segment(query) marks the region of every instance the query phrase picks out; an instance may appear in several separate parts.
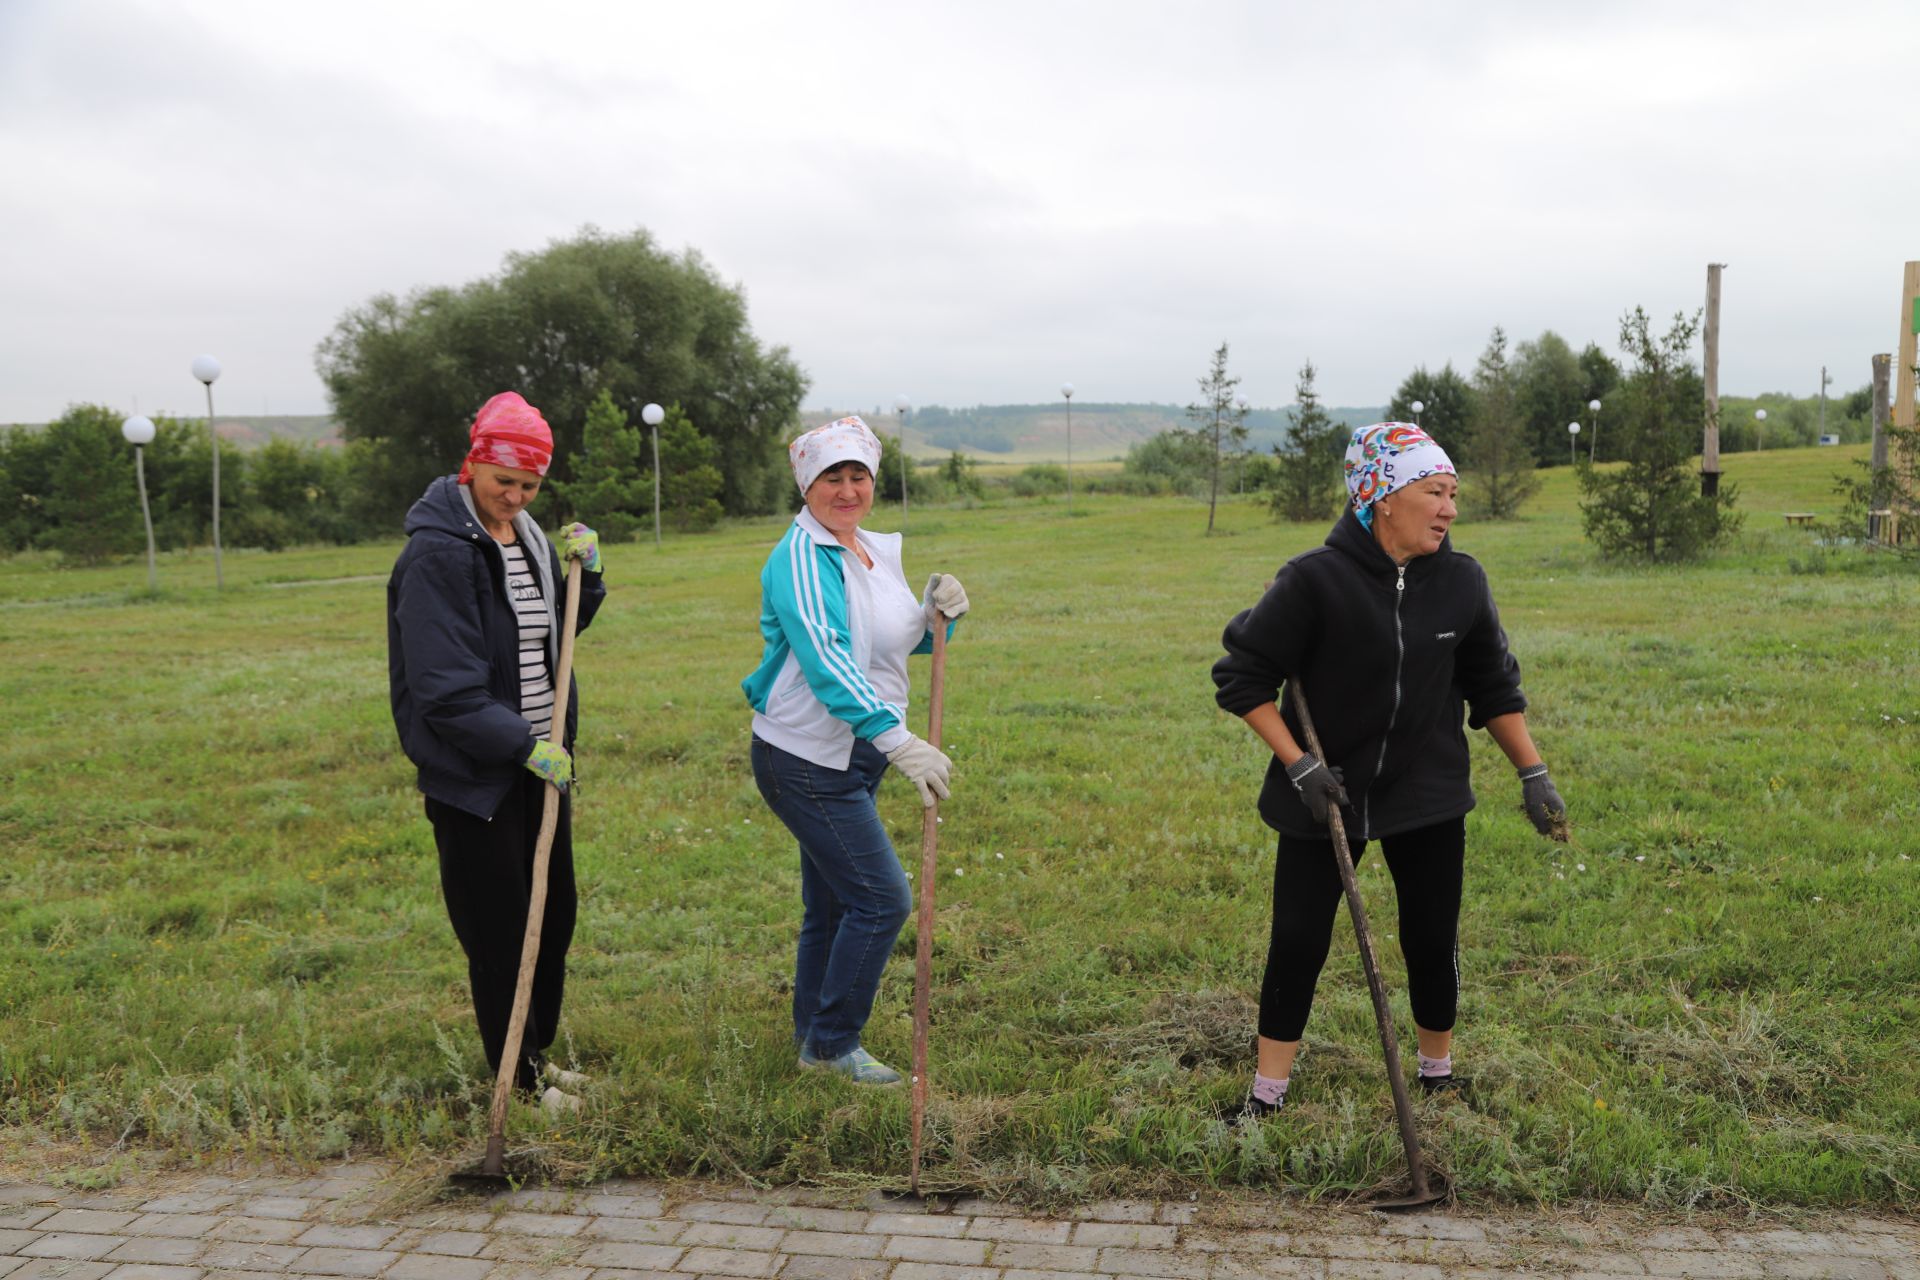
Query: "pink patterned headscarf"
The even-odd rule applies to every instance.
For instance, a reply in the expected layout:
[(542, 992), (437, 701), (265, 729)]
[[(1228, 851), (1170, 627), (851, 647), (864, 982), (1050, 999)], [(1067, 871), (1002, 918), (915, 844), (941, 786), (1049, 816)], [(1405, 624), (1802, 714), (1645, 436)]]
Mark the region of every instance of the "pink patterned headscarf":
[(789, 454), (796, 480), (803, 496), (820, 473), (844, 462), (859, 462), (877, 477), (882, 453), (881, 441), (858, 415), (851, 415), (802, 434), (789, 445)]
[(1365, 528), (1372, 528), (1372, 504), (1405, 486), (1432, 474), (1458, 475), (1454, 465), (1442, 448), (1415, 423), (1386, 422), (1355, 429), (1345, 455), (1345, 476), (1355, 516)]
[(509, 391), (492, 396), (480, 409), (470, 429), (470, 448), (457, 478), (458, 484), (470, 483), (473, 463), (484, 463), (545, 476), (551, 463), (553, 444), (550, 428), (540, 413), (517, 393)]

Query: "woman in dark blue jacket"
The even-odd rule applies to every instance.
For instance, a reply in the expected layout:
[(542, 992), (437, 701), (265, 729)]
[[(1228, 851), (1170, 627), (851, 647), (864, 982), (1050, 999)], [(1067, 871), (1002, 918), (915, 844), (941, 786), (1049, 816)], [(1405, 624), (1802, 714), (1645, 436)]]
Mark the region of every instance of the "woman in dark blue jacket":
[[(1226, 653), (1212, 669), (1220, 707), (1244, 718), (1274, 752), (1258, 804), (1261, 817), (1280, 833), (1273, 885), (1273, 922), (1260, 1006), (1258, 1064), (1241, 1119), (1270, 1114), (1283, 1103), (1342, 891), (1326, 825), (1329, 805), (1340, 804), (1358, 865), (1367, 840), (1378, 839), (1396, 886), (1402, 944), (1419, 1044), (1420, 1083), (1430, 1091), (1453, 1084), (1451, 1046), (1458, 992), (1456, 942), (1464, 862), (1464, 816), (1474, 805), (1463, 722), (1486, 729), (1520, 773), (1526, 815), (1544, 835), (1564, 821), (1564, 807), (1527, 730), (1519, 678), (1483, 569), (1449, 543), (1458, 484), (1454, 466), (1437, 444), (1413, 424), (1385, 423), (1356, 430), (1345, 459), (1352, 506), (1323, 543), (1285, 564), (1258, 604), (1234, 618), (1222, 637)], [(1280, 691), (1287, 681), (1301, 683), (1327, 759), (1315, 758)]]
[[(408, 540), (388, 582), (389, 693), (401, 745), (414, 764), (438, 850), (443, 893), (456, 934), (468, 958), (473, 1004), (490, 1068), (497, 1072), (506, 1037), (530, 902), (532, 864), (548, 781), (564, 791), (570, 781), (577, 702), (570, 693), (563, 733), (552, 732), (553, 678), (560, 637), (562, 561), (525, 509), (537, 494), (552, 457), (552, 434), (537, 411), (510, 391), (487, 401), (472, 426), (470, 451), (458, 475), (435, 479), (406, 516)], [(545, 1061), (556, 1035), (577, 901), (571, 855), (569, 799), (563, 794), (550, 855), (549, 889), (517, 1084), (529, 1093), (544, 1080), (543, 1106), (554, 1112), (575, 1109), (582, 1078)], [(596, 535), (582, 523), (563, 531), (562, 553), (580, 561), (583, 577), (577, 629), (585, 630), (605, 596)]]

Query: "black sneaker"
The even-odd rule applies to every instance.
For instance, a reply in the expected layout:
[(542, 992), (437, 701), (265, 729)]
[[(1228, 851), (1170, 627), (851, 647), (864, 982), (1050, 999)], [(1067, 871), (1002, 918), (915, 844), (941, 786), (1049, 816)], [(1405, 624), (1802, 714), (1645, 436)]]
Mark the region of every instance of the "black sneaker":
[(1237, 1109), (1226, 1112), (1222, 1117), (1227, 1125), (1234, 1127), (1257, 1124), (1262, 1120), (1283, 1111), (1285, 1100), (1284, 1094), (1280, 1101), (1271, 1103), (1265, 1102), (1249, 1094)]
[(1424, 1094), (1429, 1096), (1441, 1093), (1464, 1093), (1465, 1082), (1449, 1073), (1441, 1076), (1416, 1076)]

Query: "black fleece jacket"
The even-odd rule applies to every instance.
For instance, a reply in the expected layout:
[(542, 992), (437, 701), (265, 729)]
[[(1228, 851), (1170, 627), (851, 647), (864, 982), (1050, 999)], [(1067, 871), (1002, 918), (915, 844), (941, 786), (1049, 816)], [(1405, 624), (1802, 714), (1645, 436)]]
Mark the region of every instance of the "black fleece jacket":
[[(454, 476), (434, 480), (406, 516), (407, 544), (396, 563), (387, 588), (390, 688), (393, 717), (403, 749), (418, 770), (418, 789), (431, 798), (483, 818), (492, 818), (530, 753), (535, 739), (520, 706), (518, 622), (505, 586), (505, 557), (464, 501)], [(547, 597), (557, 643), (564, 602), (561, 559), (535, 527), (523, 540), (529, 557), (545, 556)], [(584, 570), (576, 631), (584, 631), (606, 595), (602, 575)], [(571, 751), (577, 722), (577, 682), (571, 684), (563, 744)]]
[[(1260, 602), (1228, 623), (1222, 640), (1227, 653), (1212, 668), (1218, 706), (1238, 716), (1277, 700), (1290, 731), (1303, 749), (1308, 741), (1282, 688), (1291, 678), (1301, 680), (1328, 763), (1343, 770), (1351, 834), (1372, 840), (1463, 815), (1474, 806), (1463, 714), (1472, 705), (1471, 728), (1526, 707), (1516, 659), (1510, 654), (1483, 568), (1445, 539), (1436, 553), (1413, 558), (1402, 571), (1351, 514), (1342, 516), (1322, 544), (1284, 564)], [(1267, 825), (1288, 835), (1323, 839), (1328, 828), (1315, 822), (1275, 757), (1260, 792), (1259, 811)]]

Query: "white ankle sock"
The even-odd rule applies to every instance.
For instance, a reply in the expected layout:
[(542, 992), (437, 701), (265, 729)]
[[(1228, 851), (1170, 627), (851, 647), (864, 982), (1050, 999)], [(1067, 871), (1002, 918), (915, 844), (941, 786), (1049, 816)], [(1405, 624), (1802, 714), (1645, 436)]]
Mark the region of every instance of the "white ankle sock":
[(1422, 1053), (1418, 1055), (1419, 1075), (1423, 1077), (1436, 1077), (1451, 1075), (1451, 1055), (1435, 1058), (1431, 1058)]
[(1251, 1092), (1256, 1100), (1269, 1105), (1277, 1105), (1283, 1101), (1288, 1088), (1290, 1077), (1277, 1079), (1266, 1077), (1256, 1071)]

